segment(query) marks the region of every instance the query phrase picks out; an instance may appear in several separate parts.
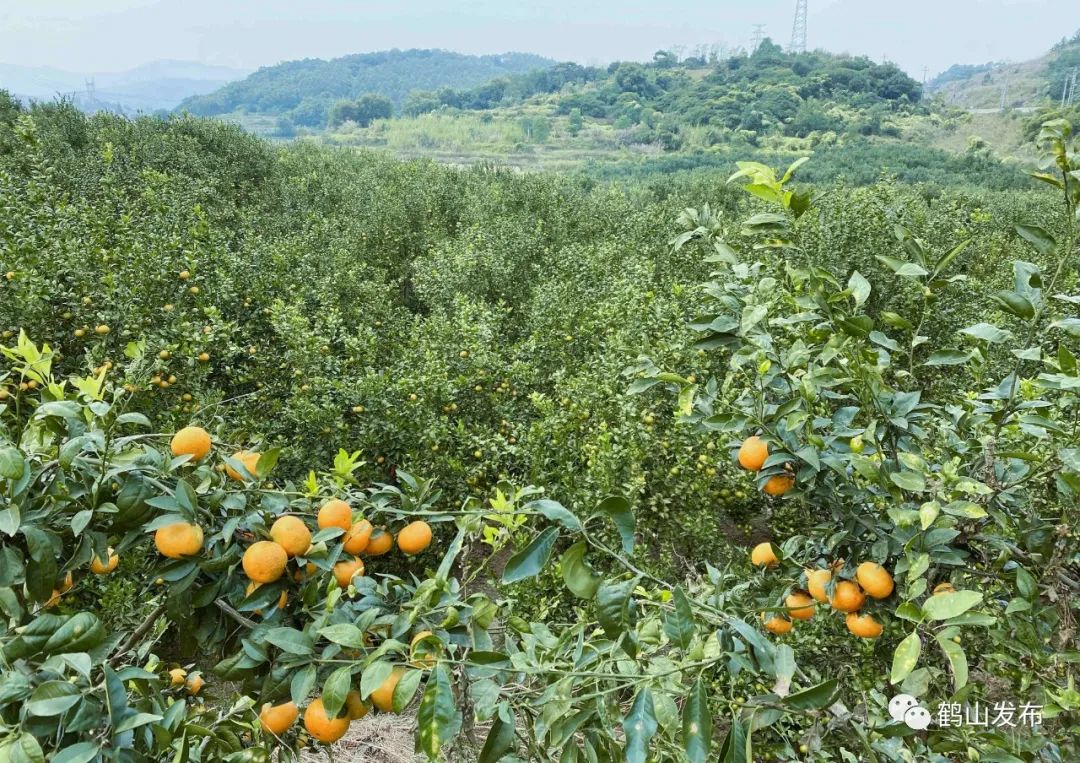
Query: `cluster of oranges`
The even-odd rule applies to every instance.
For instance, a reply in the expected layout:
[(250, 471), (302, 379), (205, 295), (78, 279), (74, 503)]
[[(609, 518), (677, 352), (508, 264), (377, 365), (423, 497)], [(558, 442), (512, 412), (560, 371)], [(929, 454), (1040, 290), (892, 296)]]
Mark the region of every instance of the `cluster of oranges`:
[[(882, 601), (893, 594), (894, 581), (890, 573), (877, 562), (863, 561), (856, 569), (855, 580), (836, 580), (830, 595), (827, 589), (833, 579), (833, 569), (809, 568), (805, 570), (806, 590), (793, 592), (785, 598), (786, 616), (763, 614), (764, 627), (771, 633), (784, 634), (792, 630), (794, 620), (807, 620), (813, 617), (818, 603), (828, 603), (833, 609), (846, 615), (846, 627), (856, 637), (871, 639), (879, 637), (883, 631), (883, 625), (872, 616), (859, 613), (868, 597)], [(772, 567), (779, 563), (769, 542), (756, 545), (751, 554), (751, 563), (757, 566)]]
[[(331, 570), (340, 588), (347, 588), (355, 576), (366, 574), (362, 555), (370, 558), (384, 555), (394, 547), (395, 537), (384, 528), (377, 528), (367, 519), (354, 520), (353, 509), (347, 502), (333, 497), (322, 504), (315, 518), (319, 530), (340, 528), (343, 555)], [(275, 582), (285, 574), (290, 559), (308, 554), (312, 544), (312, 532), (302, 518), (294, 515), (284, 515), (277, 518), (269, 530), (270, 539), (253, 542), (244, 552), (240, 565), (249, 581), (246, 592), (249, 596), (261, 585)], [(321, 698), (313, 699), (304, 713), (304, 726), (314, 739), (326, 743), (337, 741), (347, 730), (350, 722), (364, 716), (369, 711), (357, 691), (351, 691), (339, 717), (329, 717)], [(204, 532), (196, 523), (178, 522), (159, 528), (155, 534), (155, 546), (164, 557), (179, 559), (197, 555), (203, 547)], [(171, 442), (173, 456), (187, 455), (199, 462), (211, 452), (212, 442), (210, 434), (200, 427), (189, 426), (176, 433)], [(413, 521), (398, 532), (395, 544), (405, 555), (419, 554), (430, 546), (433, 536), (431, 527), (425, 521)], [(263, 706), (259, 720), (267, 732), (279, 736), (296, 721), (300, 713), (294, 702)], [(385, 682), (370, 695), (371, 703), (380, 710), (391, 712), (393, 692), (405, 669), (396, 666)], [(239, 451), (231, 457), (252, 475), (256, 474), (259, 452)], [(310, 562), (294, 574), (297, 580), (316, 571), (316, 565)], [(242, 481), (248, 478), (227, 464), (224, 469), (230, 478)], [(288, 603), (287, 593), (283, 590), (276, 606), (281, 609)], [(415, 636), (413, 644), (431, 635), (425, 630)], [(417, 667), (431, 667), (427, 661)]]
[[(738, 461), (741, 467), (754, 472), (761, 471), (769, 455), (767, 443), (758, 436), (751, 436), (742, 443), (738, 452)], [(777, 474), (768, 478), (762, 487), (763, 492), (771, 496), (781, 496), (790, 490), (794, 485), (794, 477), (789, 474)]]

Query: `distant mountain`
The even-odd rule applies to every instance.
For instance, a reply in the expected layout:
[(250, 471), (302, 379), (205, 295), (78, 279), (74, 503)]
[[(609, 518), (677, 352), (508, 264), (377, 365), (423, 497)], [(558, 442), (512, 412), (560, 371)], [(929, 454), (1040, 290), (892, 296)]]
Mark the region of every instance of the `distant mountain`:
[[(1071, 38), (1063, 40), (1047, 53), (1030, 61), (989, 63), (977, 65), (955, 65), (925, 84), (928, 97), (939, 95), (949, 105), (976, 110), (998, 109), (1003, 103), (1008, 107), (1030, 109), (1060, 103), (1064, 91), (1074, 72), (1080, 72), (1080, 31)], [(1072, 101), (1080, 103), (1080, 84)]]
[(386, 96), (398, 109), (413, 90), (459, 89), (475, 87), (493, 79), (552, 66), (555, 62), (537, 55), (518, 53), (477, 56), (461, 54), (443, 50), (395, 50), (351, 55), (330, 60), (310, 59), (287, 62), (260, 69), (242, 81), (234, 82), (211, 94), (187, 98), (179, 107), (197, 115), (209, 116), (240, 112), (284, 117), (301, 126), (323, 126), (332, 105), (341, 99), (354, 100), (368, 93)]
[(247, 75), (249, 71), (185, 61), (160, 60), (147, 63), (130, 70), (119, 72), (72, 72), (46, 67), (30, 67), (0, 63), (0, 88), (10, 91), (23, 99), (50, 100), (60, 95), (71, 98), (83, 110), (107, 109), (133, 113), (141, 111), (171, 110), (187, 97), (212, 92)]

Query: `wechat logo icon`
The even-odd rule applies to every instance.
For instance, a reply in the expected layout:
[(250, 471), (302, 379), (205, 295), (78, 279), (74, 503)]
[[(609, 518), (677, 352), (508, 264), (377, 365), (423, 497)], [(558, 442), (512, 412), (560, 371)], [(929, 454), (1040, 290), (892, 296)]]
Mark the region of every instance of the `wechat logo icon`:
[(916, 730), (924, 730), (928, 728), (931, 722), (931, 713), (921, 706), (916, 698), (907, 694), (900, 694), (890, 700), (888, 708), (890, 716), (897, 722), (903, 722), (910, 728)]

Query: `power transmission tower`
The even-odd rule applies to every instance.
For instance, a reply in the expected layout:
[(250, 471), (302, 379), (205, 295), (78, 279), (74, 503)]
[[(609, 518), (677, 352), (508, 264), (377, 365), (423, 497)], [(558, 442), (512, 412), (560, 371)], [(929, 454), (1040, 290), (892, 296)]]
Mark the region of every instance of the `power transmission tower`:
[(805, 53), (807, 48), (807, 10), (808, 0), (797, 0), (791, 40), (789, 47), (789, 53)]
[(1076, 82), (1079, 69), (1074, 69), (1071, 75), (1066, 74), (1064, 78), (1063, 88), (1060, 107), (1064, 108), (1071, 105), (1076, 96)]
[(1005, 69), (1004, 75), (1004, 79), (1001, 96), (1000, 107), (1000, 111), (1005, 111), (1007, 106), (1007, 102), (1009, 83), (1009, 78), (1008, 71)]
[(90, 104), (96, 102), (96, 91), (95, 82), (93, 78), (85, 80), (86, 96)]
[(1071, 106), (1076, 98), (1077, 79), (1080, 74), (1080, 70), (1074, 69), (1071, 80), (1068, 99), (1067, 106)]
[(753, 24), (753, 30), (752, 42), (751, 44), (752, 48), (751, 52), (756, 51), (765, 38), (764, 31), (767, 25), (763, 24)]

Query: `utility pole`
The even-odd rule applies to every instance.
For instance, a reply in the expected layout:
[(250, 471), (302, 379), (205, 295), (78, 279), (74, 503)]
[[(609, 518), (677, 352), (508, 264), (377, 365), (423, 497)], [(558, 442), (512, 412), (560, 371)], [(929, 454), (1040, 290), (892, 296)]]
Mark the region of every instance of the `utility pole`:
[(1080, 70), (1074, 69), (1071, 80), (1069, 95), (1067, 106), (1071, 106), (1076, 98), (1077, 79), (1080, 74)]
[(807, 48), (807, 12), (808, 0), (797, 0), (791, 40), (788, 53), (805, 53)]
[(765, 38), (765, 34), (764, 31), (767, 25), (763, 24), (753, 24), (753, 33), (751, 46), (752, 46), (751, 52), (755, 52)]

